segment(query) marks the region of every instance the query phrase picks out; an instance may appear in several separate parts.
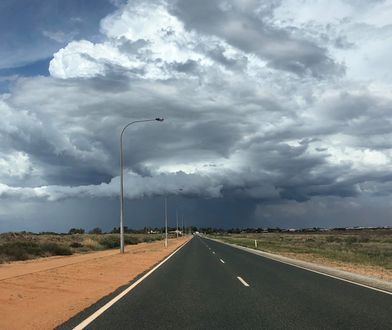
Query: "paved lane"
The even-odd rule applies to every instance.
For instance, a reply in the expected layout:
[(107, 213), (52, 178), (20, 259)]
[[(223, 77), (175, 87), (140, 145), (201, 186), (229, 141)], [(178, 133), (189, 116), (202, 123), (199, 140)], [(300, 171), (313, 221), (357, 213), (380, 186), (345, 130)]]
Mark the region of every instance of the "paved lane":
[(86, 329), (392, 329), (392, 296), (274, 261), (207, 239), (195, 237), (173, 257), (122, 299), (89, 325)]

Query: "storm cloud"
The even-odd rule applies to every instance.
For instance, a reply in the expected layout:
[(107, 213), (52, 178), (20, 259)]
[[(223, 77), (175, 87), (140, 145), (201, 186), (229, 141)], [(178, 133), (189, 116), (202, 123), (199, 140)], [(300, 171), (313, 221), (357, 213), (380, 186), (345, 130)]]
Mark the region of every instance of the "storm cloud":
[[(220, 209), (223, 219), (227, 213), (224, 203), (238, 206), (238, 225), (283, 225), (287, 226), (336, 225), (340, 220), (354, 224), (359, 205), (377, 205), (391, 194), (392, 178), (391, 171), (392, 75), (382, 60), (392, 51), (386, 46), (391, 40), (389, 16), (380, 15), (386, 11), (392, 14), (390, 4), (381, 1), (360, 6), (344, 1), (332, 1), (328, 12), (322, 2), (297, 1), (172, 1), (133, 1), (117, 4), (117, 9), (100, 21), (100, 40), (72, 40), (54, 53), (49, 65), (50, 76), (17, 77), (9, 91), (0, 95), (0, 199), (6, 203), (58, 203), (65, 200), (115, 198), (119, 192), (119, 134), (124, 124), (136, 119), (164, 117), (166, 121), (133, 125), (125, 133), (126, 196), (129, 200), (174, 195), (191, 204), (204, 199), (206, 211)], [(385, 224), (385, 217), (372, 218), (369, 212), (368, 224)], [(334, 204), (333, 222), (328, 219), (326, 206)], [(10, 213), (0, 206), (0, 216), (5, 219)], [(226, 225), (236, 225), (232, 218)], [(345, 218), (352, 214), (352, 221)]]

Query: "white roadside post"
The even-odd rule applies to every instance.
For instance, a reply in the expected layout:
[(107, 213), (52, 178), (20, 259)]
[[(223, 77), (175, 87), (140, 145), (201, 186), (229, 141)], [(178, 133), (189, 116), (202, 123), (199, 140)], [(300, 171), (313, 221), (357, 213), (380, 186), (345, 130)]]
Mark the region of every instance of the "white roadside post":
[(255, 240), (255, 248), (257, 248), (257, 240)]
[(120, 137), (120, 253), (124, 253), (124, 185), (123, 181), (124, 179), (123, 170), (124, 166), (123, 151), (123, 135), (126, 129), (131, 125), (137, 123), (146, 122), (150, 122), (155, 121), (162, 122), (165, 120), (162, 118), (154, 118), (156, 119), (151, 119), (139, 120), (133, 121), (124, 126), (121, 132)]

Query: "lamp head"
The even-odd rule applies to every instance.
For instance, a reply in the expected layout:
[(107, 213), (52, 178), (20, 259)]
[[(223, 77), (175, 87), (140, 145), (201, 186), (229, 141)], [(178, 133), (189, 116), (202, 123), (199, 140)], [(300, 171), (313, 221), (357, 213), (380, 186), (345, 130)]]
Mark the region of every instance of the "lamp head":
[(154, 119), (157, 121), (162, 122), (164, 121), (164, 118), (163, 118), (158, 117)]

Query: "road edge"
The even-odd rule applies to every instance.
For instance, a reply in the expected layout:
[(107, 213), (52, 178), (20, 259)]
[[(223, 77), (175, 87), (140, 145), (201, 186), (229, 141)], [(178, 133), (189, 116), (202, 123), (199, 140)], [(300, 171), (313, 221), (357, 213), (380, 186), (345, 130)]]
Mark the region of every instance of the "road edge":
[(375, 278), (345, 271), (334, 268), (313, 263), (295, 259), (263, 251), (225, 242), (211, 237), (203, 236), (205, 238), (211, 240), (251, 253), (282, 263), (330, 277), (374, 290), (387, 294), (392, 295), (392, 283)]
[[(111, 293), (107, 295), (102, 297), (90, 306), (83, 310), (79, 312), (66, 321), (61, 324), (57, 325), (54, 329), (60, 330), (61, 329), (83, 329), (91, 323), (96, 318), (105, 311), (113, 305), (113, 303), (107, 307), (106, 306), (116, 299), (115, 303), (128, 293), (167, 261), (193, 239), (193, 236), (191, 238), (179, 246), (174, 251), (164, 258), (152, 266), (141, 273), (131, 280), (126, 284), (119, 287)], [(84, 324), (85, 321), (97, 313), (102, 310), (104, 311), (98, 315), (88, 323)], [(83, 321), (74, 321), (79, 317)], [(82, 325), (83, 323), (83, 327), (78, 327)]]

